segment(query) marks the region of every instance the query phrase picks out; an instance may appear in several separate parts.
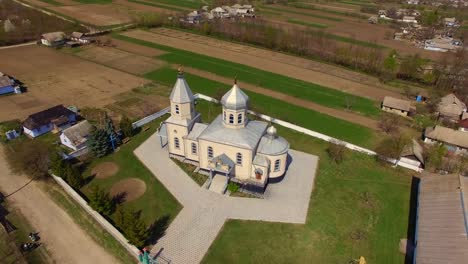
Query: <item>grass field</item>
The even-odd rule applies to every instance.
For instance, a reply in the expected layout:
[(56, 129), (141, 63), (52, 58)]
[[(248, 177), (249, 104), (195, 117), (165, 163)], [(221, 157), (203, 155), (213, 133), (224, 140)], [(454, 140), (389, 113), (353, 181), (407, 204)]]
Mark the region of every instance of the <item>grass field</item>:
[[(365, 147), (372, 147), (375, 142), (376, 136), (372, 130), (346, 121), (329, 116), (279, 100), (261, 94), (245, 91), (249, 96), (252, 103), (250, 108), (255, 111), (275, 117), (307, 128), (319, 132)], [(215, 97), (219, 97), (232, 87), (225, 84), (213, 81), (194, 75), (185, 73), (185, 76), (191, 88), (194, 93), (200, 93)], [(176, 71), (168, 68), (161, 68), (161, 69), (148, 73), (145, 77), (167, 85), (171, 85), (175, 82)]]
[(204, 258), (203, 263), (351, 263), (350, 260), (364, 256), (368, 263), (403, 263), (405, 257), (399, 251), (399, 239), (407, 237), (411, 183), (411, 178), (408, 172), (381, 165), (371, 157), (355, 153), (347, 152), (343, 163), (338, 165), (331, 161), (326, 153), (327, 143), (276, 125), (279, 134), (289, 141), (291, 148), (320, 156), (318, 173), (308, 212), (308, 217), (305, 225), (235, 220), (228, 221)]
[(84, 4), (108, 4), (113, 2), (113, 0), (74, 0), (74, 1)]
[(191, 9), (197, 9), (206, 4), (203, 4), (203, 1), (199, 0), (192, 0), (194, 1), (188, 0), (147, 0), (147, 1), (155, 3), (159, 3), (169, 5), (178, 6)]
[(152, 122), (149, 130), (142, 132), (132, 138), (130, 142), (121, 146), (119, 151), (102, 158), (96, 159), (89, 165), (87, 170), (84, 172), (84, 176), (89, 176), (93, 167), (103, 162), (115, 162), (119, 167), (117, 174), (105, 179), (93, 179), (89, 184), (82, 188), (82, 191), (85, 195), (89, 193), (92, 187), (98, 185), (104, 189), (108, 190), (117, 182), (121, 180), (134, 177), (143, 180), (147, 186), (145, 194), (136, 200), (124, 203), (124, 207), (128, 207), (137, 210), (141, 210), (141, 216), (147, 225), (151, 225), (163, 217), (169, 217), (170, 221), (174, 218), (181, 208), (181, 206), (176, 200), (153, 175), (136, 157), (133, 153), (134, 149), (136, 148), (150, 136), (154, 133), (162, 118), (158, 121)]
[(298, 2), (300, 3), (293, 2), (286, 5), (291, 6), (298, 8), (304, 9), (315, 10), (335, 15), (339, 15), (343, 16), (354, 17), (364, 19), (368, 19), (368, 16), (353, 12), (347, 12), (334, 10), (323, 7), (318, 7), (312, 4), (304, 3)]
[(302, 15), (315, 18), (327, 20), (332, 21), (339, 22), (343, 21), (342, 19), (335, 17), (326, 16), (322, 15), (307, 13), (308, 12), (303, 12), (291, 10), (287, 10), (275, 7), (267, 6), (263, 6), (263, 9), (271, 10), (280, 12), (284, 12)]
[(127, 0), (127, 1), (144, 5), (156, 7), (166, 9), (175, 11), (180, 12), (185, 12), (186, 10), (182, 8), (177, 8), (179, 7), (165, 5), (159, 4), (154, 1), (150, 2), (135, 0)]
[(168, 53), (158, 56), (158, 58), (174, 64), (190, 65), (190, 67), (217, 74), (224, 77), (233, 78), (237, 75), (240, 80), (289, 95), (314, 102), (331, 108), (346, 109), (346, 100), (353, 100), (353, 106), (352, 111), (354, 111), (370, 117), (377, 117), (380, 111), (375, 102), (369, 99), (345, 93), (334, 89), (273, 73), (254, 68), (240, 64), (198, 54), (161, 45), (120, 35), (115, 35), (116, 38), (134, 43), (167, 51)]
[(318, 23), (308, 22), (296, 19), (288, 19), (287, 22), (297, 24), (306, 26), (311, 27), (322, 29), (326, 28), (329, 26), (327, 25)]

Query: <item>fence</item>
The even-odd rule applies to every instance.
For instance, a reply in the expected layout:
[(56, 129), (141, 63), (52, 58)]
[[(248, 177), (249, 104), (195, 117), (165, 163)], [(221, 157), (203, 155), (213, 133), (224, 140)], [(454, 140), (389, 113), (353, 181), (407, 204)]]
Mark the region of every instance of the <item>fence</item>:
[(51, 175), (54, 179), (65, 191), (69, 195), (91, 216), (108, 232), (129, 252), (130, 252), (136, 259), (140, 251), (136, 247), (129, 243), (127, 239), (111, 224), (102, 216), (88, 205), (88, 203), (72, 188), (61, 178), (54, 175)]
[(142, 126), (162, 116), (166, 114), (170, 111), (170, 107), (168, 107), (161, 110), (160, 111), (145, 117), (131, 124), (134, 129)]

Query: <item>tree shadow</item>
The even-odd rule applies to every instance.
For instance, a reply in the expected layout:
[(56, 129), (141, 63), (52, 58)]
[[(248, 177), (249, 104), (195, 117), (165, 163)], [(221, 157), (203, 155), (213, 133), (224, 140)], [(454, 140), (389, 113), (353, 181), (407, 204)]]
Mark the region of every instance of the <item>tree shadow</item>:
[(119, 205), (125, 202), (126, 201), (125, 197), (126, 199), (127, 193), (125, 192), (121, 192), (117, 194), (112, 197), (112, 202), (114, 205), (115, 206)]
[(91, 175), (83, 179), (83, 182), (82, 187), (86, 186), (87, 185), (91, 182), (92, 182), (92, 180), (97, 176), (94, 174), (92, 175)]
[(165, 235), (165, 232), (169, 224), (170, 219), (169, 215), (164, 215), (156, 220), (148, 229), (148, 237), (146, 243), (148, 245), (152, 245), (156, 244), (159, 239)]

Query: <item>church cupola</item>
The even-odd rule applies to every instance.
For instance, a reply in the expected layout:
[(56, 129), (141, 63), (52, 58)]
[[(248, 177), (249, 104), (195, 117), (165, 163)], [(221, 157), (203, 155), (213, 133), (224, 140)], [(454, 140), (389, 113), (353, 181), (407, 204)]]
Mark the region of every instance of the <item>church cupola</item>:
[(170, 97), (171, 111), (171, 115), (183, 119), (190, 119), (195, 116), (194, 103), (194, 97), (192, 92), (189, 86), (184, 77), (183, 71), (181, 67), (178, 68), (178, 73), (176, 82), (172, 90)]
[(249, 98), (239, 87), (237, 84), (237, 77), (234, 81), (233, 87), (222, 97), (221, 101), (223, 108), (223, 118), (224, 124), (228, 127), (236, 128), (240, 128), (245, 126), (247, 122), (247, 114)]

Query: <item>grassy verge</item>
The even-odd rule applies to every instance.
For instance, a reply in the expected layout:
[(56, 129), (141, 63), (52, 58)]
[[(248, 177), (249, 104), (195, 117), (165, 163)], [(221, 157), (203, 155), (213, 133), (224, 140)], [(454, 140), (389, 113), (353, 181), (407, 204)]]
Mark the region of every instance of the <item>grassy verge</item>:
[(187, 175), (195, 182), (200, 186), (204, 186), (203, 185), (206, 181), (208, 178), (207, 176), (197, 173), (194, 172), (194, 171), (196, 167), (192, 165), (185, 163), (175, 159), (171, 159), (183, 170), (184, 170)]
[(271, 10), (281, 12), (296, 14), (302, 15), (315, 18), (327, 20), (336, 22), (340, 22), (343, 21), (342, 19), (334, 17), (325, 16), (323, 15), (313, 14), (305, 12), (296, 11), (287, 9), (276, 8), (276, 7), (263, 6), (263, 9)]
[(347, 263), (364, 255), (368, 263), (404, 263), (404, 257), (399, 251), (399, 239), (407, 237), (411, 183), (411, 178), (407, 171), (383, 166), (371, 157), (347, 151), (344, 162), (337, 165), (326, 154), (327, 143), (280, 126), (276, 126), (279, 134), (289, 141), (291, 148), (319, 156), (319, 169), (310, 203), (307, 220), (304, 225), (235, 220), (228, 221), (201, 263), (270, 263), (273, 258), (275, 263)]
[(184, 12), (187, 10), (180, 8), (179, 8), (172, 6), (162, 5), (157, 3), (151, 2), (142, 1), (136, 0), (127, 0), (127, 1), (144, 5), (156, 7), (166, 9), (175, 11), (180, 12)]
[(124, 208), (132, 208), (137, 211), (141, 211), (141, 217), (149, 227), (160, 219), (167, 217), (170, 222), (181, 209), (181, 205), (177, 201), (170, 193), (136, 157), (132, 152), (154, 133), (159, 126), (164, 117), (159, 119), (150, 123), (150, 127), (147, 131), (143, 131), (136, 135), (127, 144), (120, 146), (119, 151), (104, 157), (93, 160), (84, 173), (84, 177), (92, 175), (91, 170), (100, 163), (107, 162), (113, 162), (119, 166), (119, 171), (114, 175), (105, 179), (92, 179), (90, 183), (80, 190), (86, 195), (89, 195), (91, 189), (95, 186), (99, 186), (108, 191), (117, 182), (130, 178), (137, 178), (145, 182), (146, 186), (146, 191), (142, 196), (135, 200), (123, 203)]
[(294, 19), (288, 19), (287, 22), (300, 25), (322, 29), (326, 28), (329, 26), (327, 25), (318, 23), (308, 22), (300, 20)]
[(48, 254), (44, 246), (40, 246), (32, 251), (22, 255), (19, 249), (21, 243), (31, 242), (28, 236), (30, 232), (35, 230), (31, 226), (28, 221), (33, 221), (33, 219), (27, 219), (22, 215), (20, 211), (10, 206), (5, 202), (0, 205), (0, 207), (3, 206), (8, 212), (6, 219), (17, 229), (8, 235), (4, 229), (0, 229), (0, 263), (23, 263), (24, 259), (28, 263), (44, 264), (49, 262)]
[[(375, 133), (370, 129), (339, 119), (316, 112), (312, 110), (293, 105), (261, 94), (245, 91), (249, 96), (252, 103), (251, 108), (256, 111), (317, 131), (364, 147), (372, 147), (375, 140)], [(210, 96), (217, 97), (227, 91), (231, 86), (186, 73), (185, 76), (193, 92), (205, 94)], [(144, 75), (145, 77), (164, 84), (169, 85), (173, 84), (176, 74), (175, 70), (167, 68), (163, 68)]]
[(50, 183), (43, 188), (54, 201), (56, 203), (67, 212), (78, 225), (101, 246), (123, 263), (135, 263), (135, 258), (129, 254), (127, 250), (121, 246), (121, 244), (116, 240), (106, 231), (73, 200), (56, 184)]
[(331, 108), (346, 109), (346, 100), (353, 100), (353, 111), (372, 117), (377, 117), (380, 111), (375, 102), (369, 99), (345, 93), (334, 89), (273, 73), (236, 63), (194, 53), (165, 46), (150, 42), (119, 35), (114, 35), (116, 38), (137, 44), (162, 50), (169, 52), (158, 57), (158, 58), (175, 64), (182, 64), (205, 71), (211, 72), (221, 76), (232, 78), (236, 75), (243, 81), (299, 98), (311, 101)]

